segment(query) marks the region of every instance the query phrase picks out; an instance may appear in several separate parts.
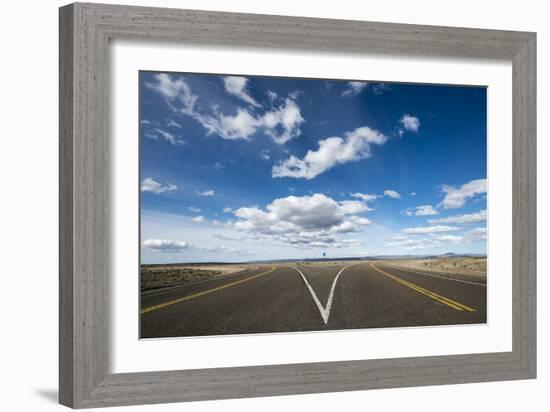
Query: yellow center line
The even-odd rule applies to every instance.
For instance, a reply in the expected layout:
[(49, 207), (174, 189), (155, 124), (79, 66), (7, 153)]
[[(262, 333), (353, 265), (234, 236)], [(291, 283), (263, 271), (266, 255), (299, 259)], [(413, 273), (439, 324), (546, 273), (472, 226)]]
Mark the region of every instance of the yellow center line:
[(411, 282), (405, 280), (397, 276), (391, 274), (375, 266), (373, 262), (370, 266), (379, 272), (403, 285), (408, 287), (431, 298), (452, 308), (459, 311), (466, 310), (472, 312), (476, 310), (468, 306), (445, 297), (440, 295), (436, 293), (421, 287)]
[(270, 270), (236, 281), (229, 283), (210, 289), (183, 297), (170, 301), (158, 304), (141, 310), (139, 314), (143, 314), (161, 309), (172, 305), (193, 299), (202, 296), (222, 290), (257, 278), (268, 274), (274, 271), (276, 268), (274, 265)]

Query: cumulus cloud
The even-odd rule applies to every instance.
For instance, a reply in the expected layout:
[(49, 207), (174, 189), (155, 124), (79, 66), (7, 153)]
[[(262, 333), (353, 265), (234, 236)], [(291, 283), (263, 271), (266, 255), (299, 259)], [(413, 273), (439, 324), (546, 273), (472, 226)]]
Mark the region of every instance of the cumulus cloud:
[(250, 140), (253, 135), (257, 132), (262, 132), (272, 138), (275, 143), (279, 144), (283, 144), (296, 137), (301, 133), (300, 127), (304, 120), (297, 104), (292, 99), (287, 98), (282, 105), (265, 112), (262, 116), (257, 116), (246, 109), (238, 107), (236, 115), (225, 115), (220, 113), (218, 109), (214, 109), (214, 115), (196, 113), (193, 117), (201, 123), (203, 127), (207, 130), (207, 134), (216, 134), (223, 138), (231, 140), (238, 139)]
[(149, 192), (157, 194), (168, 192), (172, 192), (177, 190), (177, 185), (169, 183), (163, 184), (155, 180), (151, 177), (146, 177), (148, 178), (143, 179), (141, 183), (141, 192)]
[(367, 82), (363, 82), (351, 81), (346, 84), (346, 89), (342, 92), (341, 96), (345, 97), (348, 96), (353, 96), (357, 95), (363, 91), (368, 85), (368, 83)]
[(198, 192), (197, 191), (197, 195), (201, 196), (210, 197), (215, 195), (215, 191), (213, 190), (207, 190)]
[(384, 191), (384, 195), (391, 198), (396, 199), (401, 199), (401, 195), (397, 192), (389, 189)]
[(366, 218), (358, 215), (369, 210), (363, 202), (354, 200), (337, 201), (323, 194), (316, 194), (309, 196), (291, 196), (276, 199), (264, 209), (257, 207), (243, 207), (232, 212), (239, 219), (233, 224), (233, 228), (246, 233), (268, 237), (285, 244), (296, 245), (306, 247), (343, 247), (346, 243), (335, 235), (337, 234), (352, 233), (364, 230), (371, 222)]
[(419, 128), (421, 124), (418, 118), (409, 114), (404, 114), (400, 120), (399, 121), (402, 127), (402, 130), (412, 132), (418, 132)]
[(300, 126), (304, 121), (299, 108), (295, 101), (289, 98), (286, 98), (283, 105), (265, 113), (260, 119), (259, 127), (278, 144), (283, 144), (300, 134)]
[(429, 219), (428, 222), (432, 224), (436, 224), (440, 223), (447, 224), (460, 224), (477, 223), (482, 222), (487, 220), (487, 210), (482, 210), (476, 213), (457, 215), (444, 218), (434, 219)]
[(460, 208), (464, 206), (467, 200), (474, 197), (474, 196), (486, 193), (487, 189), (487, 184), (486, 179), (480, 179), (474, 180), (457, 187), (448, 185), (443, 185), (442, 190), (445, 194), (445, 197), (441, 203), (444, 209), (449, 209)]
[(188, 207), (188, 209), (192, 212), (196, 213), (200, 213), (202, 210), (200, 208), (194, 207)]
[(232, 76), (227, 76), (223, 78), (225, 90), (229, 93), (239, 98), (245, 102), (255, 107), (260, 107), (260, 105), (255, 99), (251, 97), (247, 89), (247, 83), (250, 80), (244, 77)]
[(350, 196), (356, 198), (358, 198), (364, 201), (368, 202), (373, 201), (381, 197), (380, 195), (372, 194), (366, 194), (357, 192), (355, 193), (350, 193)]
[(204, 216), (197, 216), (192, 219), (193, 222), (198, 223), (203, 223), (205, 220)]
[(373, 210), (364, 203), (360, 201), (352, 200), (344, 200), (339, 202), (340, 209), (345, 215), (352, 214), (356, 214), (365, 212)]
[(415, 215), (418, 216), (427, 216), (436, 215), (439, 213), (430, 205), (422, 205), (416, 207)]
[(214, 108), (214, 115), (197, 113), (193, 116), (206, 130), (208, 135), (215, 134), (227, 140), (234, 140), (239, 139), (250, 140), (251, 136), (256, 132), (259, 124), (255, 116), (247, 110), (242, 108), (237, 108), (237, 112), (233, 115), (225, 115), (219, 112), (217, 108)]
[(426, 234), (435, 233), (450, 232), (459, 230), (458, 227), (439, 225), (435, 225), (431, 226), (421, 227), (409, 228), (403, 229), (402, 232), (406, 234)]
[(387, 137), (381, 133), (366, 126), (347, 132), (343, 137), (331, 137), (318, 141), (318, 150), (309, 150), (302, 160), (294, 155), (272, 167), (272, 177), (288, 177), (312, 179), (326, 171), (337, 165), (359, 160), (367, 158), (371, 156), (371, 144), (383, 145), (386, 141)]
[[(286, 98), (280, 106), (271, 108), (260, 114), (256, 114), (247, 108), (238, 107), (233, 114), (221, 113), (217, 106), (212, 106), (209, 111), (197, 105), (198, 96), (194, 94), (184, 78), (161, 73), (154, 76), (155, 82), (146, 83), (146, 86), (159, 93), (174, 111), (191, 117), (202, 125), (208, 135), (215, 134), (225, 139), (233, 140), (238, 139), (250, 140), (253, 135), (260, 132), (271, 137), (278, 144), (283, 144), (301, 134), (301, 124), (305, 121), (301, 115), (300, 108), (292, 98)], [(247, 78), (230, 76), (224, 79), (225, 88), (229, 93), (237, 96), (255, 109), (262, 108), (246, 91)]]
[(189, 244), (185, 242), (181, 241), (161, 239), (148, 239), (142, 242), (142, 244), (144, 247), (154, 252), (169, 253), (179, 253), (184, 251), (189, 248)]

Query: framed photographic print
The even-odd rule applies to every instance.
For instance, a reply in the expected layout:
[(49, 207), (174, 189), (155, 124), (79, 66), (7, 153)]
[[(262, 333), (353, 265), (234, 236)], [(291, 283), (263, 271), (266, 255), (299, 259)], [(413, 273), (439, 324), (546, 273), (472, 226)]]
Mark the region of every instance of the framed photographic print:
[(180, 73), (140, 72), (140, 149), (141, 305), (140, 338), (440, 325), (486, 323), (486, 218), (487, 166), (486, 87), (437, 85)]
[(77, 408), (532, 378), (536, 375), (535, 230), (535, 66), (536, 35), (529, 33), (76, 3), (60, 9), (60, 402)]

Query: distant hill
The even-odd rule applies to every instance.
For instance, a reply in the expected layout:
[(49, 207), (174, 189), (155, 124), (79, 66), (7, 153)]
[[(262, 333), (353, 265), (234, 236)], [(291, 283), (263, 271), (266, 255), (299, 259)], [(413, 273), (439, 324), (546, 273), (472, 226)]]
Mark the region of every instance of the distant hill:
[[(459, 254), (451, 252), (441, 254), (424, 254), (380, 255), (367, 256), (345, 257), (323, 258), (296, 258), (267, 260), (259, 260), (240, 262), (196, 262), (192, 263), (188, 262), (160, 264), (164, 266), (176, 266), (183, 265), (187, 266), (192, 265), (209, 265), (244, 264), (282, 263), (295, 262), (320, 262), (324, 261), (328, 262), (335, 261), (347, 261), (360, 260), (369, 261), (373, 260), (422, 259), (462, 258), (486, 258), (486, 254)], [(144, 264), (141, 266), (155, 266), (155, 264)]]

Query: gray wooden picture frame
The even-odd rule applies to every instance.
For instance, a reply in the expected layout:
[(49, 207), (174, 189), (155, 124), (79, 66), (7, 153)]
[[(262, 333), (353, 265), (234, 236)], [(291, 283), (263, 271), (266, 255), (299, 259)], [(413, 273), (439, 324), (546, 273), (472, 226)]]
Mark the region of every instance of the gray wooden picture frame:
[[(60, 8), (60, 300), (59, 315), (60, 403), (76, 408), (282, 395), (535, 378), (536, 368), (536, 37), (534, 33), (261, 15), (76, 3)], [(109, 43), (110, 39), (135, 39), (182, 42), (201, 45), (219, 45), (293, 49), (298, 51), (321, 50), (341, 52), (416, 55), (443, 57), (504, 59), (513, 63), (513, 348), (511, 352), (262, 366), (115, 374), (110, 373), (108, 309), (109, 215), (108, 207), (109, 181)]]

